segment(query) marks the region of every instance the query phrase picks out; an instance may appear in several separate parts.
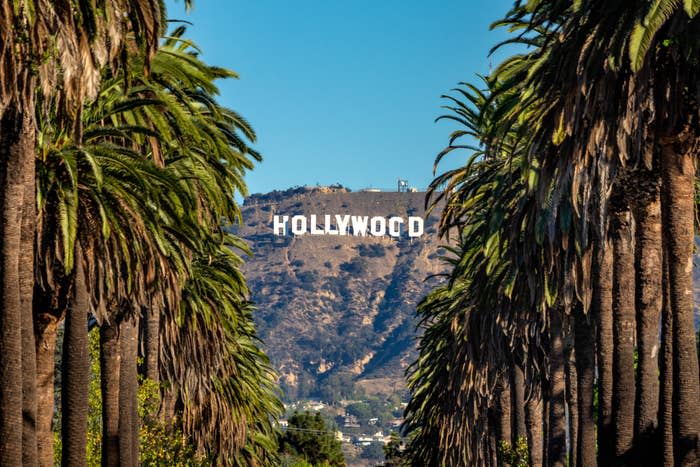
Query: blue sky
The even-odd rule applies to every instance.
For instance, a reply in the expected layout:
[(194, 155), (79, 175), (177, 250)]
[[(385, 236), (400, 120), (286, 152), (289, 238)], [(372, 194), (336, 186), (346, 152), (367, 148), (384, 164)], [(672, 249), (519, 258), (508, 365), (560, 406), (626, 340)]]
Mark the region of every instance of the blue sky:
[[(408, 179), (412, 186), (423, 188), (431, 181), (434, 156), (444, 147), (453, 125), (433, 120), (441, 114), (442, 96), (460, 81), (474, 80), (475, 74), (489, 71), (488, 49), (506, 36), (505, 30), (489, 31), (489, 24), (504, 15), (513, 1), (397, 0), (299, 0), (295, 1), (249, 0), (195, 0), (193, 10), (185, 14), (182, 1), (168, 0), (169, 17), (191, 21), (187, 35), (199, 44), (206, 62), (235, 70), (241, 79), (221, 84), (221, 102), (249, 119), (258, 135), (258, 147), (265, 159), (246, 177), (251, 193), (287, 188), (291, 186), (340, 183), (353, 189), (368, 187), (394, 187), (399, 177)], [(466, 155), (455, 155), (444, 168), (462, 163)]]

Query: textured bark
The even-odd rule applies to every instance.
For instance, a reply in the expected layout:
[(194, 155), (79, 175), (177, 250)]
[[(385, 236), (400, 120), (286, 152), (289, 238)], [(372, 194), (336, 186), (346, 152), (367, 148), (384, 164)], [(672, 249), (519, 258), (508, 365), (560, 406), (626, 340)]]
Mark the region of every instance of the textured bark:
[(565, 361), (566, 381), (566, 398), (568, 411), (569, 431), (568, 467), (577, 467), (577, 454), (579, 421), (578, 404), (578, 381), (573, 348), (573, 343), (571, 339), (567, 339), (566, 357)]
[(596, 322), (597, 339), (598, 407), (597, 430), (598, 452), (598, 465), (603, 466), (611, 465), (613, 456), (612, 405), (613, 361), (612, 276), (612, 249), (608, 241), (599, 241), (594, 258), (593, 271), (593, 290), (591, 306), (592, 317)]
[(54, 461), (53, 443), (54, 387), (55, 363), (57, 329), (59, 321), (54, 314), (40, 314), (43, 319), (39, 320), (38, 335), (36, 341), (37, 418), (37, 444), (38, 448), (37, 463), (40, 467), (54, 467)]
[(497, 437), (498, 439), (497, 430), (497, 424), (495, 412), (493, 408), (489, 408), (487, 418), (488, 428), (488, 450), (484, 458), (488, 466), (498, 466), (498, 460)]
[(104, 323), (100, 328), (100, 356), (101, 378), (102, 412), (102, 466), (109, 467), (115, 467), (119, 465), (120, 444), (119, 439), (119, 399), (120, 377), (120, 365), (121, 359), (120, 352), (119, 329), (117, 324)]
[(120, 323), (120, 354), (121, 352), (119, 387), (119, 417), (120, 467), (134, 467), (139, 465), (139, 429), (140, 423), (137, 411), (137, 393), (138, 383), (137, 360), (138, 345), (137, 341), (138, 333), (138, 326), (134, 319), (126, 319)]
[(143, 367), (143, 373), (145, 377), (157, 383), (160, 381), (159, 368), (159, 362), (160, 342), (159, 338), (160, 324), (160, 316), (157, 310), (150, 308), (144, 308), (142, 323), (143, 338), (142, 340), (144, 360)]
[(504, 442), (511, 444), (512, 433), (511, 426), (511, 397), (508, 373), (506, 373), (500, 377), (499, 384), (496, 389), (497, 404), (496, 405), (496, 411), (497, 435), (499, 443)]
[(694, 189), (695, 171), (693, 150), (683, 144), (684, 135), (677, 138), (663, 138), (661, 154), (665, 244), (667, 248), (669, 273), (670, 301), (673, 319), (673, 361), (674, 389), (673, 402), (674, 414), (673, 425), (675, 437), (674, 452), (676, 464), (682, 466), (697, 466), (700, 462), (700, 395), (698, 368), (698, 359), (695, 336), (693, 311), (694, 307), (692, 274), (693, 266), (695, 195)]
[(547, 446), (547, 466), (564, 467), (566, 463), (566, 425), (565, 402), (566, 383), (565, 372), (565, 361), (562, 322), (563, 318), (561, 310), (550, 310), (550, 332), (549, 397), (548, 403), (549, 407), (548, 441)]
[[(22, 352), (22, 302), (20, 290), (20, 265), (21, 239), (24, 189), (26, 182), (23, 171), (26, 167), (28, 157), (34, 159), (33, 127), (30, 113), (23, 114), (11, 105), (0, 116), (0, 206), (2, 218), (0, 224), (0, 353), (2, 360), (0, 367), (0, 465), (21, 465), (22, 459), (23, 393), (23, 383), (21, 362)], [(34, 108), (32, 104), (26, 108)]]
[[(34, 154), (25, 158), (23, 170), (24, 176), (23, 213), (21, 231), (21, 244), (19, 264), (19, 271), (22, 323), (22, 416), (23, 420), (22, 431), (22, 461), (24, 466), (35, 466), (38, 462), (37, 427), (37, 391), (36, 368), (36, 347), (34, 323), (34, 257), (36, 221), (35, 160)], [(35, 144), (35, 134), (31, 131), (28, 136), (30, 140), (26, 144), (33, 148)]]
[(613, 267), (613, 395), (612, 403), (614, 431), (614, 451), (616, 464), (623, 464), (629, 462), (633, 444), (635, 399), (634, 351), (635, 329), (635, 285), (634, 254), (632, 236), (633, 229), (630, 212), (618, 199), (617, 206), (613, 206), (612, 221), (613, 251), (614, 256)]
[[(542, 433), (542, 445), (543, 443), (542, 455), (543, 465), (549, 466), (549, 435), (550, 431), (549, 426), (549, 416), (550, 404), (548, 398), (544, 396), (542, 403), (543, 410), (542, 421), (543, 428)], [(548, 394), (549, 388), (544, 394)]]
[(576, 464), (581, 467), (593, 467), (597, 466), (594, 407), (593, 402), (595, 370), (595, 327), (593, 323), (594, 316), (584, 314), (582, 307), (577, 307), (574, 318), (575, 322), (575, 340), (576, 370), (578, 381), (577, 387), (578, 421), (578, 433), (576, 457)]
[(529, 458), (531, 467), (542, 467), (543, 463), (543, 405), (541, 397), (539, 393), (533, 394), (530, 399), (526, 402), (526, 427), (527, 433)]
[(673, 411), (673, 319), (669, 295), (668, 270), (667, 259), (664, 255), (663, 274), (663, 295), (662, 318), (662, 350), (660, 366), (661, 376), (661, 387), (659, 421), (659, 430), (661, 434), (662, 454), (661, 464), (665, 467), (674, 467)]
[[(89, 309), (89, 299), (84, 270), (80, 261), (76, 261), (74, 292), (73, 301), (66, 317), (62, 359), (62, 391), (61, 395), (62, 417), (62, 466), (85, 466), (87, 462), (86, 455), (88, 408), (89, 367), (88, 340), (88, 328), (87, 317)], [(76, 259), (81, 257), (79, 243), (76, 247)]]
[(513, 365), (511, 372), (512, 423), (513, 421), (512, 445), (515, 446), (519, 438), (527, 438), (525, 411), (525, 387), (523, 371), (518, 365)]
[(660, 193), (657, 172), (643, 171), (635, 178), (638, 185), (634, 213), (635, 217), (636, 257), (637, 351), (638, 355), (635, 420), (634, 433), (637, 462), (650, 462), (658, 452), (656, 440), (657, 421), (659, 406), (659, 330), (662, 301), (662, 239)]

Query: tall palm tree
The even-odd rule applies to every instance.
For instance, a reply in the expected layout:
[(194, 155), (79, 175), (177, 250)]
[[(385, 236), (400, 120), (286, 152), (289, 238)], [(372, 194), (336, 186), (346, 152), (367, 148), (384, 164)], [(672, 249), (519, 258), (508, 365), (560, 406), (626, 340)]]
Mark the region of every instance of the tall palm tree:
[[(698, 47), (697, 2), (646, 2), (642, 5), (590, 1), (586, 2), (529, 2), (523, 14), (530, 15), (532, 28), (553, 22), (560, 25), (558, 39), (549, 44), (549, 53), (528, 79), (535, 85), (534, 94), (545, 97), (549, 105), (536, 119), (545, 125), (533, 125), (535, 145), (541, 149), (553, 144), (568, 158), (571, 165), (582, 174), (599, 164), (585, 162), (606, 159), (614, 161), (614, 170), (626, 165), (638, 164), (650, 169), (655, 166), (677, 171), (683, 157), (690, 158), (691, 146), (682, 144), (691, 140), (687, 118), (697, 114), (695, 98), (679, 100), (683, 90), (697, 81), (697, 64), (691, 59)], [(662, 181), (663, 191), (670, 190), (661, 208), (677, 215), (666, 223), (667, 253), (674, 258), (671, 267), (677, 268), (675, 274), (668, 274), (672, 290), (670, 297), (675, 319), (681, 328), (673, 327), (674, 343), (683, 353), (674, 353), (675, 365), (683, 372), (674, 376), (676, 382), (696, 380), (696, 353), (691, 350), (692, 313), (689, 298), (690, 270), (680, 265), (689, 264), (692, 245), (692, 184), (687, 174), (682, 184), (674, 185), (669, 178)], [(698, 391), (687, 384), (676, 384), (676, 412), (677, 439), (684, 439), (675, 448), (682, 453), (681, 465), (696, 462), (698, 428), (688, 410), (697, 410)], [(644, 281), (640, 284), (648, 290), (638, 296), (662, 295), (657, 282)], [(642, 237), (653, 230), (653, 220), (641, 217), (648, 224), (640, 226)], [(682, 232), (691, 232), (677, 244), (678, 230), (672, 230), (677, 222)], [(578, 202), (588, 200), (585, 187), (574, 199)], [(654, 144), (661, 147), (660, 162), (655, 164)], [(603, 193), (607, 183), (592, 190)], [(686, 163), (684, 172), (691, 173), (690, 163)], [(664, 160), (664, 151), (675, 156)], [(630, 415), (625, 415), (625, 424), (629, 425)], [(585, 178), (577, 186), (586, 187)], [(605, 202), (598, 211), (605, 213)]]
[[(33, 256), (20, 259), (23, 244), (30, 247), (33, 243), (34, 209), (25, 211), (22, 207), (33, 205), (32, 195), (35, 185), (34, 168), (36, 123), (34, 116), (36, 88), (47, 100), (56, 99), (63, 109), (62, 113), (70, 123), (84, 99), (94, 96), (98, 86), (100, 69), (103, 65), (117, 66), (122, 60), (129, 34), (151, 54), (156, 48), (161, 24), (160, 2), (141, 0), (117, 0), (96, 5), (92, 2), (48, 2), (32, 0), (21, 2), (1, 2), (0, 36), (4, 51), (0, 56), (0, 153), (0, 171), (1, 176), (0, 197), (3, 220), (0, 235), (0, 295), (2, 315), (0, 322), (0, 351), (9, 358), (0, 372), (0, 464), (19, 465), (23, 460), (35, 464), (36, 440), (31, 419), (37, 401), (31, 397), (35, 383), (31, 378), (33, 367), (33, 330), (24, 330), (24, 343), (28, 350), (22, 351), (22, 322), (26, 328), (32, 320), (22, 318), (22, 314), (31, 313), (32, 289), (20, 286), (20, 281), (33, 275)], [(22, 411), (30, 418), (26, 424), (22, 423)], [(23, 401), (21, 387), (27, 397)], [(23, 366), (22, 357), (29, 359)], [(28, 378), (23, 382), (23, 372)]]
[(180, 309), (168, 311), (163, 318), (162, 349), (161, 353), (164, 379), (168, 381), (182, 403), (182, 421), (184, 432), (191, 437), (198, 450), (221, 465), (235, 465), (237, 457), (244, 452), (254, 457), (253, 466), (263, 461), (265, 456), (270, 454), (259, 448), (274, 442), (275, 430), (272, 419), (281, 413), (274, 373), (266, 356), (258, 348), (252, 318), (252, 305), (245, 300), (248, 293), (240, 268), (241, 260), (233, 249), (247, 251), (244, 244), (231, 236), (214, 257), (196, 259), (192, 276), (185, 288)]

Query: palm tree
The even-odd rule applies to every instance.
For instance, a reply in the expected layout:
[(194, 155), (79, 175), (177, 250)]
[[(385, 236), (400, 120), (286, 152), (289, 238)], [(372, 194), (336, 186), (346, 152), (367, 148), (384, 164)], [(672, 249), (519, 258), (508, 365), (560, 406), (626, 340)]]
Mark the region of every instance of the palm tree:
[(235, 465), (238, 455), (254, 456), (255, 464), (262, 461), (260, 457), (269, 455), (264, 446), (274, 444), (275, 430), (272, 419), (282, 413), (274, 373), (267, 358), (257, 346), (252, 317), (252, 305), (245, 300), (248, 293), (240, 268), (241, 260), (233, 249), (248, 251), (240, 240), (230, 237), (217, 254), (211, 257), (196, 259), (192, 276), (185, 289), (180, 310), (170, 310), (163, 316), (162, 351), (163, 376), (172, 386), (183, 407), (181, 416), (184, 432), (191, 437), (196, 447), (214, 461), (223, 465)]
[(611, 201), (613, 246), (613, 393), (612, 405), (615, 457), (619, 460), (629, 459), (632, 450), (634, 426), (635, 388), (634, 361), (635, 312), (634, 255), (632, 239), (633, 229), (630, 209), (620, 192), (617, 200)]
[[(586, 158), (595, 162), (619, 153), (610, 173), (627, 164), (639, 164), (648, 169), (658, 165), (664, 174), (664, 165), (677, 171), (683, 157), (690, 158), (689, 146), (683, 147), (683, 142), (688, 140), (687, 116), (696, 114), (696, 99), (679, 100), (686, 83), (696, 82), (697, 65), (687, 60), (697, 49), (697, 2), (684, 2), (684, 12), (679, 2), (647, 2), (644, 6), (591, 1), (571, 4), (564, 2), (530, 2), (522, 13), (531, 15), (531, 28), (554, 22), (559, 25), (558, 40), (551, 42), (543, 62), (528, 79), (538, 87), (532, 92), (550, 105), (533, 121), (544, 125), (533, 124), (535, 146), (541, 149), (554, 144), (579, 172), (585, 174), (601, 164), (585, 163)], [(670, 230), (663, 234), (670, 239), (666, 244), (677, 274), (669, 274), (674, 317), (681, 329), (673, 327), (674, 343), (684, 353), (674, 353), (675, 365), (683, 369), (683, 375), (675, 374), (675, 381), (696, 381), (696, 357), (691, 348), (692, 314), (689, 298), (690, 270), (680, 265), (689, 263), (692, 244), (692, 184), (687, 174), (683, 190), (664, 178), (663, 190), (676, 190), (665, 197), (662, 208), (678, 215), (666, 223), (667, 227), (684, 222), (682, 230), (689, 233), (682, 241), (685, 249), (675, 250), (678, 231)], [(698, 408), (698, 390), (679, 383), (674, 398), (680, 402), (674, 415), (678, 429), (678, 439), (685, 439), (676, 448), (682, 455), (681, 464), (692, 464), (697, 458), (696, 448), (691, 447), (698, 435), (698, 428), (689, 411)], [(642, 281), (646, 291), (638, 296), (661, 295), (658, 284)], [(600, 188), (586, 189), (574, 198), (578, 202), (587, 200), (586, 191), (605, 193)], [(653, 231), (653, 224), (640, 226), (641, 237)], [(655, 164), (654, 144), (661, 146), (660, 163)], [(629, 426), (629, 410), (625, 410), (625, 425)], [(675, 154), (664, 161), (664, 147), (668, 154)], [(603, 198), (598, 212), (605, 213)], [(684, 171), (691, 173), (690, 163), (686, 163)], [(583, 177), (577, 186), (587, 187)], [(678, 70), (676, 74), (664, 72), (671, 69)], [(683, 206), (674, 206), (677, 202), (687, 203)]]
[[(102, 65), (119, 65), (129, 34), (151, 54), (155, 49), (161, 25), (160, 3), (143, 0), (122, 0), (96, 6), (91, 2), (80, 2), (78, 9), (71, 2), (1, 2), (0, 7), (3, 12), (0, 22), (0, 33), (6, 52), (1, 55), (0, 100), (0, 171), (2, 182), (0, 198), (3, 220), (0, 235), (0, 295), (2, 315), (0, 322), (0, 351), (8, 357), (0, 372), (0, 464), (20, 465), (25, 451), (24, 461), (35, 464), (36, 438), (30, 420), (37, 402), (31, 396), (36, 383), (26, 371), (28, 379), (23, 382), (23, 367), (32, 370), (35, 366), (32, 361), (22, 362), (22, 357), (33, 359), (33, 330), (24, 330), (26, 352), (22, 350), (22, 323), (28, 326), (32, 320), (22, 318), (22, 313), (31, 313), (32, 296), (26, 281), (33, 273), (33, 256), (20, 258), (21, 247), (33, 245), (33, 209), (24, 212), (23, 207), (33, 204), (36, 121), (34, 117), (36, 88), (46, 100), (56, 99), (63, 109), (61, 113), (69, 123), (84, 99), (95, 95)], [(22, 423), (22, 411), (29, 416), (27, 425)], [(131, 12), (127, 16), (116, 12)], [(23, 402), (22, 387), (26, 396)]]

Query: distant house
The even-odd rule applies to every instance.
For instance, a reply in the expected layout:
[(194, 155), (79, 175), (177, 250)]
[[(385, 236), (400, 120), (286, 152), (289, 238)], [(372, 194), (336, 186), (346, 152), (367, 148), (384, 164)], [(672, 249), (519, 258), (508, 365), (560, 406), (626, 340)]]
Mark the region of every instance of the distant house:
[(370, 418), (368, 421), (368, 425), (373, 426), (377, 424), (378, 420), (378, 418), (374, 417), (375, 418)]
[(344, 417), (344, 427), (349, 428), (359, 428), (360, 426), (357, 418), (353, 415), (348, 415)]
[(284, 428), (288, 427), (288, 420), (284, 419), (280, 419), (279, 422), (279, 426)]
[(354, 443), (357, 446), (368, 446), (375, 440), (371, 437), (367, 436), (361, 436), (357, 437)]

